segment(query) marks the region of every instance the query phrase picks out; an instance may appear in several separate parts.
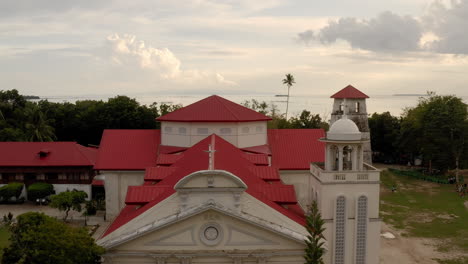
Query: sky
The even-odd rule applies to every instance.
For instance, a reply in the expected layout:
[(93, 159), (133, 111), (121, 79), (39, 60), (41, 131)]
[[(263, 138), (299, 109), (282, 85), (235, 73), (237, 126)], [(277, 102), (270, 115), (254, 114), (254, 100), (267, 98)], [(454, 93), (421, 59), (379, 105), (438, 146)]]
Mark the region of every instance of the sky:
[(285, 94), (286, 88), (281, 81), (286, 73), (294, 74), (296, 82), (291, 90), (292, 96), (329, 95), (350, 84), (370, 95), (388, 95), (400, 93), (412, 93), (423, 94), (427, 91), (464, 96), (468, 95), (468, 0), (441, 1), (427, 0), (333, 0), (321, 1), (299, 0), (183, 0), (131, 0), (40, 0), (1, 0), (0, 5), (0, 90), (17, 89), (23, 94), (45, 96), (118, 95), (151, 94), (155, 95), (214, 94)]

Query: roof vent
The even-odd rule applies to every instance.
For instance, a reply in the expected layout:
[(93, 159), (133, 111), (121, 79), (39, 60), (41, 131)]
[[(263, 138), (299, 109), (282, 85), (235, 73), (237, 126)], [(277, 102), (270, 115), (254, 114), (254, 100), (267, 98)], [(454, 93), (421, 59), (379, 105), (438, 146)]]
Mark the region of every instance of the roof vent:
[(46, 149), (41, 149), (38, 153), (38, 154), (40, 158), (44, 158), (48, 156), (50, 154), (50, 150)]

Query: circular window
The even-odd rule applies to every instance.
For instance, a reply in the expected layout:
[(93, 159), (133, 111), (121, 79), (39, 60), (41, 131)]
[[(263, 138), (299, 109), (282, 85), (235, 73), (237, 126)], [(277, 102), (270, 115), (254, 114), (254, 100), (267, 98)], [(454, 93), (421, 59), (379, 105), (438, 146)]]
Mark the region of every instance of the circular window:
[(220, 225), (216, 223), (208, 223), (204, 225), (203, 225), (200, 230), (200, 239), (205, 245), (212, 246), (219, 244), (222, 239), (222, 235), (223, 235), (222, 229)]

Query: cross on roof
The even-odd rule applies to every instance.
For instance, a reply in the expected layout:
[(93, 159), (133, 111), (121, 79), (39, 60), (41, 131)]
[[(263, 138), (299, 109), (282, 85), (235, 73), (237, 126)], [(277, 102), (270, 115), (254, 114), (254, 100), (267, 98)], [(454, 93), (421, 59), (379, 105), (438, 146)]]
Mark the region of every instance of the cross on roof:
[(347, 108), (348, 110), (348, 105), (346, 103), (346, 98), (344, 99), (343, 100), (340, 105), (343, 110), (343, 114), (342, 117), (343, 119), (347, 118), (347, 112), (348, 114)]
[(208, 149), (209, 150), (205, 150), (209, 155), (208, 170), (214, 170), (214, 154), (216, 151), (212, 145), (213, 144), (209, 144)]

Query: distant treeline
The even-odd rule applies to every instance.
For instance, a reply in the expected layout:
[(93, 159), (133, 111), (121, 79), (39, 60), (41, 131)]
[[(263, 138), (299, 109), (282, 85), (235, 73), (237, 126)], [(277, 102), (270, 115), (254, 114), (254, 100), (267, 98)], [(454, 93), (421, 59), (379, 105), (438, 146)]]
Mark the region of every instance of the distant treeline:
[(154, 103), (149, 106), (141, 105), (134, 99), (124, 96), (117, 96), (106, 101), (85, 100), (74, 103), (54, 103), (43, 100), (36, 102), (27, 101), (25, 97), (19, 94), (17, 90), (0, 91), (0, 141), (76, 141), (81, 144), (99, 144), (104, 129), (150, 129), (159, 128), (159, 123), (155, 121), (155, 118), (180, 108), (180, 105)]

